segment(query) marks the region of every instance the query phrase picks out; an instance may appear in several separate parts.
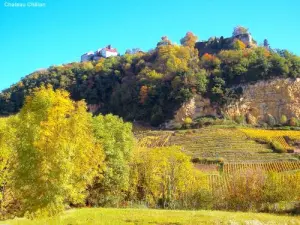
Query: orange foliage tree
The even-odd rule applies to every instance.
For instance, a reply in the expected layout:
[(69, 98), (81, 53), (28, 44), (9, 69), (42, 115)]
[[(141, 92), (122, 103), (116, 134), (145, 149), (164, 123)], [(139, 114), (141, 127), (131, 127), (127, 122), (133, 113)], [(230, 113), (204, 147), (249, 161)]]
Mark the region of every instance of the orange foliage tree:
[(185, 36), (186, 37), (183, 37), (180, 41), (182, 45), (187, 46), (191, 48), (194, 48), (195, 46), (195, 44), (198, 39), (198, 37), (191, 32), (187, 32)]
[(208, 53), (206, 53), (202, 56), (201, 61), (202, 66), (206, 69), (208, 69), (212, 70), (217, 68), (221, 63), (221, 62), (218, 57), (215, 56)]
[(140, 88), (140, 103), (144, 104), (148, 96), (148, 87), (144, 85)]

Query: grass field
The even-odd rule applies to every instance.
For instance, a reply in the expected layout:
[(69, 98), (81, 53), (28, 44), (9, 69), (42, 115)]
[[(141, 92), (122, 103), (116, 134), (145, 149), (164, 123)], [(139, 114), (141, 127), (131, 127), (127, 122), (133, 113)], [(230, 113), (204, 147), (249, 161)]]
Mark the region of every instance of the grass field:
[(90, 209), (86, 208), (84, 209), (72, 210), (68, 211), (61, 216), (48, 219), (34, 220), (22, 219), (24, 218), (0, 222), (0, 224), (13, 225), (101, 225), (178, 225), (199, 225), (204, 224), (223, 225), (260, 225), (264, 224), (275, 225), (300, 225), (300, 217), (272, 215), (270, 214), (252, 213), (231, 212), (213, 211), (184, 211), (162, 210), (136, 209), (116, 209), (100, 208)]

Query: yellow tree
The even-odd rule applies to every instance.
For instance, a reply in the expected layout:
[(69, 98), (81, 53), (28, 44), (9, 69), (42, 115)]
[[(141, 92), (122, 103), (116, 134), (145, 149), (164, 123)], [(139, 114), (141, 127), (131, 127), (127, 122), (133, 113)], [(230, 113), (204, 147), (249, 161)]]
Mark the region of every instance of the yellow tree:
[(241, 40), (235, 39), (237, 40), (234, 40), (233, 44), (233, 48), (236, 50), (242, 50), (246, 48), (246, 46)]
[(189, 157), (180, 151), (180, 147), (177, 146), (149, 148), (139, 146), (134, 155), (134, 161), (131, 166), (131, 183), (132, 189), (130, 193), (130, 196), (139, 200), (144, 200), (151, 205), (157, 205), (164, 208), (166, 207), (173, 208), (177, 205), (181, 204), (185, 208), (189, 203), (189, 197), (196, 193), (196, 189), (207, 188), (206, 183), (202, 179), (203, 177), (195, 171)]
[(17, 195), (21, 202), (23, 212), (28, 212), (34, 215), (53, 215), (63, 210), (64, 203), (71, 201), (74, 205), (80, 203), (84, 200), (87, 185), (92, 183), (94, 177), (98, 174), (103, 162), (103, 152), (100, 145), (93, 135), (92, 128), (92, 116), (86, 110), (86, 104), (83, 102), (76, 103), (69, 99), (69, 95), (66, 91), (60, 90), (55, 91), (50, 87), (46, 88), (42, 88), (34, 90), (33, 94), (26, 98), (25, 104), (18, 116), (19, 120), (16, 124), (16, 168), (14, 172), (14, 187)]
[(7, 215), (9, 210), (11, 214), (12, 203), (11, 186), (11, 173), (13, 164), (14, 156), (13, 151), (14, 131), (13, 127), (11, 125), (15, 118), (14, 116), (10, 118), (0, 118), (0, 218), (3, 219), (6, 213)]
[(172, 45), (165, 45), (167, 46), (162, 46), (156, 51), (158, 51), (158, 55), (157, 59), (155, 63), (155, 68), (161, 73), (165, 74), (165, 79), (167, 80), (171, 79), (178, 73), (185, 73), (194, 68), (191, 66), (192, 60), (190, 59), (194, 58), (194, 53), (190, 51), (190, 48), (184, 46)]

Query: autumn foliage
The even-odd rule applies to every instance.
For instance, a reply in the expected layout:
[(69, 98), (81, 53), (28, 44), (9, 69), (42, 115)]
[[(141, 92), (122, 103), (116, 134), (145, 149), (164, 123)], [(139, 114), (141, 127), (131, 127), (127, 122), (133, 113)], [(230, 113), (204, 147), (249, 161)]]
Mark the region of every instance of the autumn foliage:
[(198, 37), (191, 32), (187, 32), (185, 36), (186, 37), (183, 37), (180, 41), (182, 45), (187, 46), (191, 48), (194, 48), (195, 46), (195, 44), (198, 39)]
[(236, 39), (233, 44), (234, 49), (238, 50), (242, 50), (246, 48), (246, 45), (240, 40)]
[(144, 85), (140, 88), (140, 103), (143, 104), (144, 104), (148, 96), (148, 87)]

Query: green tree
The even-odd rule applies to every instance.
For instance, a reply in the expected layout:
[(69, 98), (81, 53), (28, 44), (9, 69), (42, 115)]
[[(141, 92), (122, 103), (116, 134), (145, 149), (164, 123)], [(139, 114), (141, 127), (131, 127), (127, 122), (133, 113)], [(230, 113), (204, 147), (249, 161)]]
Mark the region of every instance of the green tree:
[(93, 136), (92, 129), (92, 116), (86, 110), (86, 106), (84, 102), (80, 102), (76, 103), (70, 100), (69, 95), (66, 91), (59, 90), (53, 91), (51, 87), (47, 88), (43, 87), (34, 91), (31, 96), (27, 97), (25, 104), (18, 116), (18, 120), (15, 125), (16, 127), (16, 161), (15, 170), (13, 176), (14, 186), (14, 190), (21, 202), (22, 212), (27, 212), (34, 216), (54, 215), (64, 209), (64, 203), (69, 202), (76, 204), (82, 203), (85, 198), (87, 185), (91, 183), (103, 165), (103, 152), (99, 143)]
[(285, 58), (280, 56), (281, 55), (274, 53), (276, 54), (272, 54), (270, 60), (272, 66), (271, 67), (271, 74), (277, 76), (288, 76), (289, 70), (288, 64), (286, 59)]
[(195, 83), (196, 89), (198, 93), (205, 93), (207, 90), (208, 81), (207, 74), (205, 71), (206, 70), (200, 70), (199, 72), (195, 74)]
[(263, 45), (265, 49), (266, 48), (268, 51), (270, 49), (270, 45), (267, 39), (264, 39)]
[(129, 174), (129, 164), (134, 141), (132, 130), (132, 126), (130, 123), (126, 123), (120, 118), (111, 114), (105, 115), (107, 116), (99, 115), (93, 119), (93, 128), (95, 136), (100, 143), (102, 143), (105, 154), (105, 159), (106, 167), (102, 175), (103, 179), (100, 177), (95, 180), (89, 191), (90, 193), (88, 200), (89, 204), (96, 205), (117, 205), (124, 197), (124, 191), (128, 190)]

